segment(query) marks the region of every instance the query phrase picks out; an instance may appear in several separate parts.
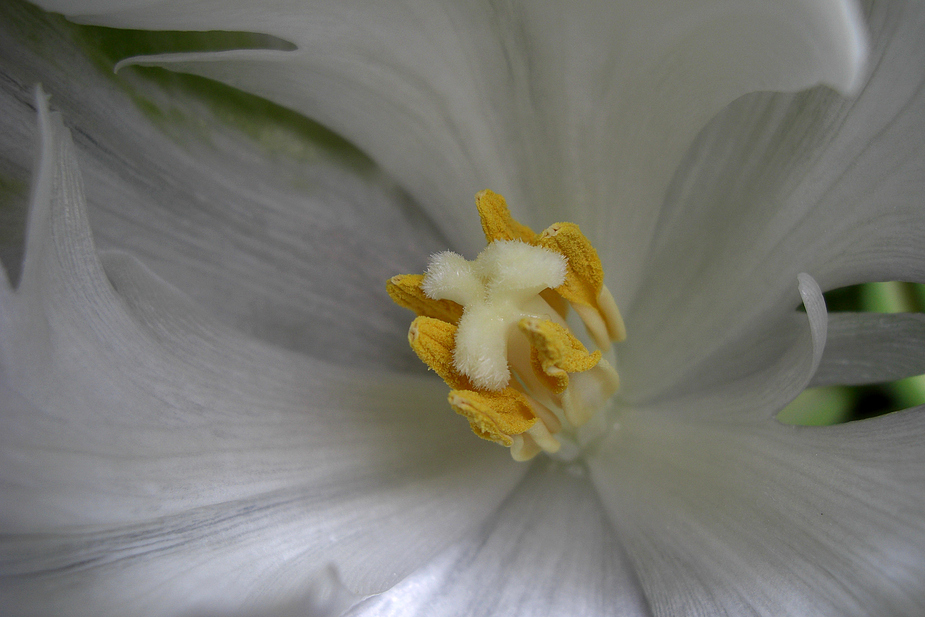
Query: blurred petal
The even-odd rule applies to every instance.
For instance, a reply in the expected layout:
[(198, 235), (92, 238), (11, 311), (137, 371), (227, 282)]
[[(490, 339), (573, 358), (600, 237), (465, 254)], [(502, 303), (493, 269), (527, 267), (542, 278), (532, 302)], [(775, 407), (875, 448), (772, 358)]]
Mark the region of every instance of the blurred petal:
[(649, 615), (648, 609), (594, 490), (580, 467), (564, 469), (546, 461), (534, 466), (532, 472), (504, 504), (488, 524), (388, 591), (357, 606), (349, 616), (406, 617), (454, 617), (460, 615), (499, 616), (522, 615), (533, 617), (575, 615), (628, 617)]
[(88, 192), (90, 222), (100, 248), (128, 250), (159, 275), (203, 305), (216, 319), (276, 345), (356, 366), (416, 371), (424, 368), (405, 343), (410, 314), (394, 305), (384, 292), (385, 280), (396, 273), (422, 271), (430, 253), (447, 248), (447, 242), (413, 203), (373, 164), (346, 143), (309, 123), (270, 117), (247, 117), (247, 112), (273, 112), (268, 103), (253, 110), (235, 91), (190, 92), (188, 76), (123, 71), (117, 79), (98, 68), (92, 47), (65, 22), (14, 1), (0, 3), (0, 173), (25, 183), (21, 200), (25, 205), (33, 153), (35, 116), (32, 87), (41, 82), (73, 128)]
[(829, 336), (821, 364), (813, 380), (812, 386), (862, 384), (891, 381), (925, 373), (925, 314), (832, 313), (830, 317)]
[(473, 193), (487, 186), (505, 195), (519, 217), (539, 228), (567, 218), (591, 229), (595, 246), (617, 267), (608, 273), (618, 302), (625, 300), (640, 282), (641, 257), (649, 245), (668, 182), (697, 131), (725, 104), (752, 90), (796, 90), (823, 82), (848, 91), (858, 85), (867, 46), (857, 5), (847, 0), (619, 2), (604, 1), (521, 3), (500, 7), (486, 2), (289, 1), (170, 0), (139, 3), (46, 1), (39, 4), (99, 24), (150, 29), (237, 30), (265, 32), (297, 44), (297, 52), (249, 51), (174, 55), (133, 59), (135, 63), (162, 65), (209, 76), (261, 95), (318, 120), (351, 139), (399, 181), (465, 249), (476, 251), (482, 238), (470, 207)]
[(784, 426), (775, 422), (721, 423), (686, 422), (643, 411), (627, 413), (591, 463), (592, 476), (656, 615), (814, 615), (834, 617), (880, 615), (916, 617), (925, 611), (925, 501), (925, 406), (867, 421), (822, 428)]
[(135, 612), (205, 612), (250, 603), (288, 602), (303, 595), (315, 576), (330, 577), (331, 568), (347, 589), (362, 595), (382, 591), (478, 525), (493, 511), (525, 472), (503, 450), (471, 439), (464, 424), (445, 411), (445, 389), (437, 380), (336, 367), (261, 343), (208, 320), (196, 305), (128, 255), (115, 253), (98, 262), (87, 222), (73, 144), (58, 115), (48, 113), (44, 97), (39, 96), (41, 155), (34, 184), (23, 275), (17, 290), (0, 284), (0, 478), (4, 576), (0, 598), (14, 613), (123, 614), (127, 605)]
[(703, 371), (742, 373), (755, 370), (765, 361), (760, 355), (749, 357), (749, 348), (772, 335), (771, 329), (795, 307), (791, 282), (799, 271), (811, 272), (824, 290), (872, 280), (925, 281), (925, 206), (925, 86), (925, 3), (900, 1), (873, 4), (869, 18), (873, 32), (872, 75), (856, 100), (846, 100), (821, 90), (795, 96), (755, 95), (736, 102), (703, 133), (687, 161), (687, 172), (677, 179), (659, 225), (659, 233), (646, 264), (646, 288), (624, 312), (630, 335), (623, 348), (621, 371), (627, 388), (651, 389), (656, 380), (667, 381), (679, 389), (703, 388)]

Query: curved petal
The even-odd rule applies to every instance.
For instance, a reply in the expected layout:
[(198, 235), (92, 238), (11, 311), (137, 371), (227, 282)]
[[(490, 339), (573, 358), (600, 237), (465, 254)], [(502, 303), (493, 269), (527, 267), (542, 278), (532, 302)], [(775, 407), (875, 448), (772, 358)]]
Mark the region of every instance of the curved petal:
[[(204, 93), (171, 75), (123, 71), (116, 79), (95, 64), (92, 48), (75, 33), (73, 26), (16, 2), (0, 2), (0, 172), (26, 181), (33, 157), (35, 109), (31, 89), (42, 82), (73, 129), (88, 191), (90, 221), (99, 247), (129, 251), (160, 276), (202, 304), (216, 319), (276, 345), (354, 366), (383, 367), (424, 372), (405, 340), (410, 314), (394, 305), (384, 292), (385, 280), (396, 273), (421, 271), (431, 253), (447, 248), (447, 241), (382, 171), (351, 147), (310, 123), (283, 118), (269, 105), (243, 99), (230, 89)], [(276, 113), (263, 119), (248, 116), (254, 112)]]
[(650, 614), (600, 503), (582, 467), (564, 468), (547, 462), (534, 465), (531, 473), (485, 526), (388, 591), (355, 607), (348, 616), (409, 617), (474, 615), (489, 616), (527, 615), (534, 617), (569, 615), (641, 617)]
[[(797, 285), (806, 312), (794, 312), (766, 328), (767, 337), (751, 337), (751, 346), (740, 354), (721, 357), (721, 362), (703, 367), (690, 381), (696, 387), (678, 388), (654, 383), (653, 392), (638, 401), (631, 396), (639, 393), (638, 383), (627, 393), (619, 394), (618, 407), (629, 408), (644, 406), (653, 412), (711, 422), (720, 419), (733, 422), (772, 418), (810, 385), (823, 359), (827, 345), (828, 315), (821, 289), (812, 277), (804, 273), (799, 275)], [(696, 367), (695, 356), (690, 360)]]
[(414, 1), (384, 4), (367, 0), (232, 2), (225, 0), (173, 0), (125, 4), (118, 2), (62, 2), (47, 0), (41, 4), (91, 22), (122, 27), (260, 31), (294, 42), (299, 50), (192, 54), (134, 59), (136, 63), (159, 64), (212, 77), (266, 97), (318, 120), (354, 141), (399, 181), (465, 249), (476, 250), (482, 239), (470, 208), (473, 193), (487, 187), (505, 195), (525, 221), (539, 228), (566, 218), (589, 228), (596, 247), (620, 268), (609, 274), (617, 302), (625, 301), (639, 284), (640, 261), (651, 239), (667, 184), (697, 131), (722, 107), (744, 93), (760, 89), (795, 90), (823, 82), (849, 91), (858, 84), (867, 45), (858, 9), (850, 0), (614, 2), (602, 0), (508, 4)]
[(867, 384), (891, 381), (925, 373), (925, 314), (830, 313), (829, 339), (820, 366), (813, 379), (812, 386)]
[(361, 595), (382, 591), (474, 527), (493, 511), (525, 472), (503, 450), (472, 441), (464, 424), (445, 411), (445, 388), (437, 380), (341, 368), (266, 345), (209, 320), (196, 305), (128, 255), (113, 252), (98, 262), (86, 216), (73, 145), (60, 117), (50, 114), (40, 95), (41, 157), (34, 185), (23, 275), (17, 290), (0, 284), (0, 439), (4, 577), (0, 599), (15, 613), (123, 614), (126, 606), (140, 613), (213, 611), (239, 604), (289, 602), (301, 596), (314, 578), (334, 572), (348, 590)]
[(773, 421), (752, 423), (691, 423), (641, 411), (628, 413), (591, 463), (593, 480), (636, 569), (655, 615), (815, 615), (836, 617), (873, 615), (916, 616), (925, 612), (925, 501), (925, 406), (866, 421), (821, 428), (783, 426)]
[[(874, 280), (925, 281), (925, 210), (921, 197), (925, 190), (925, 35), (925, 4), (900, 0), (873, 4), (868, 15), (873, 32), (872, 75), (856, 100), (847, 101), (820, 90), (797, 96), (757, 95), (738, 101), (716, 119), (689, 155), (687, 172), (677, 179), (644, 275), (646, 290), (623, 313), (630, 333), (622, 357), (627, 360), (621, 371), (628, 389), (634, 381), (665, 381), (695, 389), (694, 374), (747, 354), (754, 342), (770, 336), (768, 326), (793, 310), (792, 278), (801, 270), (813, 273), (823, 290)], [(680, 340), (688, 353), (677, 353)]]

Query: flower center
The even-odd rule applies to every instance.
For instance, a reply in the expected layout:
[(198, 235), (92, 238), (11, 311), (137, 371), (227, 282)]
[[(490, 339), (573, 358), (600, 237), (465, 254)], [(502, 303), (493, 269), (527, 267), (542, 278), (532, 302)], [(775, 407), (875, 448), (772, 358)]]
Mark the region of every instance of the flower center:
[[(512, 218), (503, 197), (486, 190), (475, 197), (488, 247), (471, 263), (452, 251), (433, 255), (425, 275), (398, 275), (389, 280), (386, 290), (396, 303), (419, 314), (409, 329), (409, 342), (418, 356), (450, 386), (449, 405), (468, 420), (476, 435), (511, 448), (514, 460), (527, 461), (543, 450), (552, 455), (560, 450), (563, 439), (573, 440), (576, 432), (600, 411), (619, 386), (619, 377), (606, 358), (612, 342), (625, 339), (625, 328), (613, 298), (603, 283), (604, 275), (598, 254), (574, 223), (556, 223), (539, 235)], [(569, 307), (575, 310), (598, 349), (590, 354), (565, 321)]]

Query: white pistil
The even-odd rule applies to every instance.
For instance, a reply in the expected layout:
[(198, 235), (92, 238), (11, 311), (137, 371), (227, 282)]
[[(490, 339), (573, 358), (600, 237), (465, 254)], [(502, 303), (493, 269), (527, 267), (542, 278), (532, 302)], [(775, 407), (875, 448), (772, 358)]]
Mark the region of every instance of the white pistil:
[(516, 331), (518, 320), (532, 314), (526, 311), (524, 305), (544, 289), (557, 287), (565, 280), (566, 258), (550, 250), (517, 241), (497, 241), (490, 244), (472, 263), (454, 253), (446, 252), (433, 255), (422, 284), (426, 295), (434, 300), (451, 299), (465, 306), (455, 339), (454, 363), (457, 370), (468, 377), (478, 388), (498, 392), (511, 382), (507, 354), (509, 340)]

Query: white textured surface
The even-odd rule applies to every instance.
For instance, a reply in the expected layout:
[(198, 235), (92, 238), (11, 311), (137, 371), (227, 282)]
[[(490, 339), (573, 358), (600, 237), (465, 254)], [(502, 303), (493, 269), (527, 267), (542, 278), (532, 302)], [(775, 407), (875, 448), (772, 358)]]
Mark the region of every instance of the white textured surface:
[(445, 390), (439, 382), (399, 374), (346, 369), (269, 346), (214, 322), (185, 297), (126, 254), (112, 252), (99, 261), (88, 229), (79, 173), (70, 136), (57, 115), (49, 115), (41, 105), (41, 159), (35, 182), (22, 280), (16, 291), (0, 282), (0, 477), (4, 491), (0, 520), (6, 535), (0, 596), (5, 615), (23, 612), (113, 615), (132, 613), (180, 613), (289, 603), (305, 594), (314, 579), (333, 568), (346, 588), (360, 595), (385, 590), (492, 513), (524, 472), (500, 449), (475, 441), (445, 408)]
[[(616, 605), (628, 613), (748, 614), (919, 615), (923, 614), (923, 409), (833, 429), (782, 428), (771, 420), (780, 406), (833, 361), (820, 347), (823, 313), (798, 314), (797, 274), (808, 271), (824, 289), (878, 277), (923, 280), (922, 4), (880, 3), (870, 17), (875, 36), (873, 78), (853, 104), (820, 91), (794, 97), (756, 95), (739, 101), (706, 130), (665, 202), (660, 199), (690, 138), (714, 110), (751, 88), (795, 88), (821, 80), (849, 89), (856, 84), (860, 31), (849, 4), (836, 2), (659, 4), (602, 3), (603, 12), (559, 11), (553, 2), (491, 10), (478, 3), (279, 3), (285, 11), (316, 10), (310, 24), (274, 14), (260, 21), (257, 3), (176, 3), (118, 5), (123, 23), (265, 29), (301, 43), (299, 54), (231, 53), (196, 65), (318, 115), (365, 147), (467, 250), (482, 244), (471, 209), (472, 192), (488, 186), (508, 196), (517, 216), (538, 228), (559, 217), (577, 221), (600, 247), (631, 335), (620, 351), (623, 405), (636, 402), (591, 461), (592, 478), (615, 530), (606, 529), (586, 481), (536, 473), (511, 494), (519, 472), (500, 450), (479, 444), (445, 412), (445, 389), (437, 381), (398, 376), (385, 391), (380, 373), (332, 367), (251, 339), (221, 325), (125, 254), (108, 254), (102, 275), (80, 216), (50, 217), (55, 249), (31, 255), (33, 271), (57, 273), (2, 298), (2, 446), (4, 529), (46, 533), (6, 538), (4, 601), (45, 601), (32, 612), (128, 613), (221, 610), (241, 603), (253, 614), (312, 605), (305, 595), (317, 588), (321, 605), (344, 583), (358, 591), (380, 590), (413, 571), (370, 615), (419, 598), (510, 614), (510, 606), (536, 612), (570, 604), (595, 616)], [(201, 189), (187, 179), (174, 190), (160, 180), (173, 174), (118, 163), (145, 140), (109, 140), (105, 124), (76, 116), (88, 161), (99, 167), (142, 176), (149, 187), (124, 193), (125, 208)], [(287, 251), (266, 247), (268, 269), (240, 267), (251, 289), (286, 290)], [(97, 101), (98, 84), (76, 78), (57, 82), (70, 98)], [(571, 587), (531, 590), (530, 581), (547, 580), (558, 553)], [(560, 533), (566, 522), (575, 532), (545, 554), (529, 532)], [(320, 314), (378, 306), (372, 298), (347, 294)], [(218, 217), (189, 219), (190, 237), (206, 237)], [(382, 259), (413, 259), (432, 251), (412, 246)], [(386, 206), (354, 216), (381, 228)], [(494, 605), (470, 591), (482, 581)], [(139, 127), (111, 106), (113, 121)], [(258, 231), (260, 220), (244, 220), (241, 230)], [(220, 184), (210, 180), (200, 188), (212, 197)], [(295, 207), (296, 200), (280, 199), (279, 212)], [(118, 202), (105, 222), (118, 226)], [(272, 207), (278, 193), (254, 203)], [(136, 238), (154, 244), (142, 226)]]

